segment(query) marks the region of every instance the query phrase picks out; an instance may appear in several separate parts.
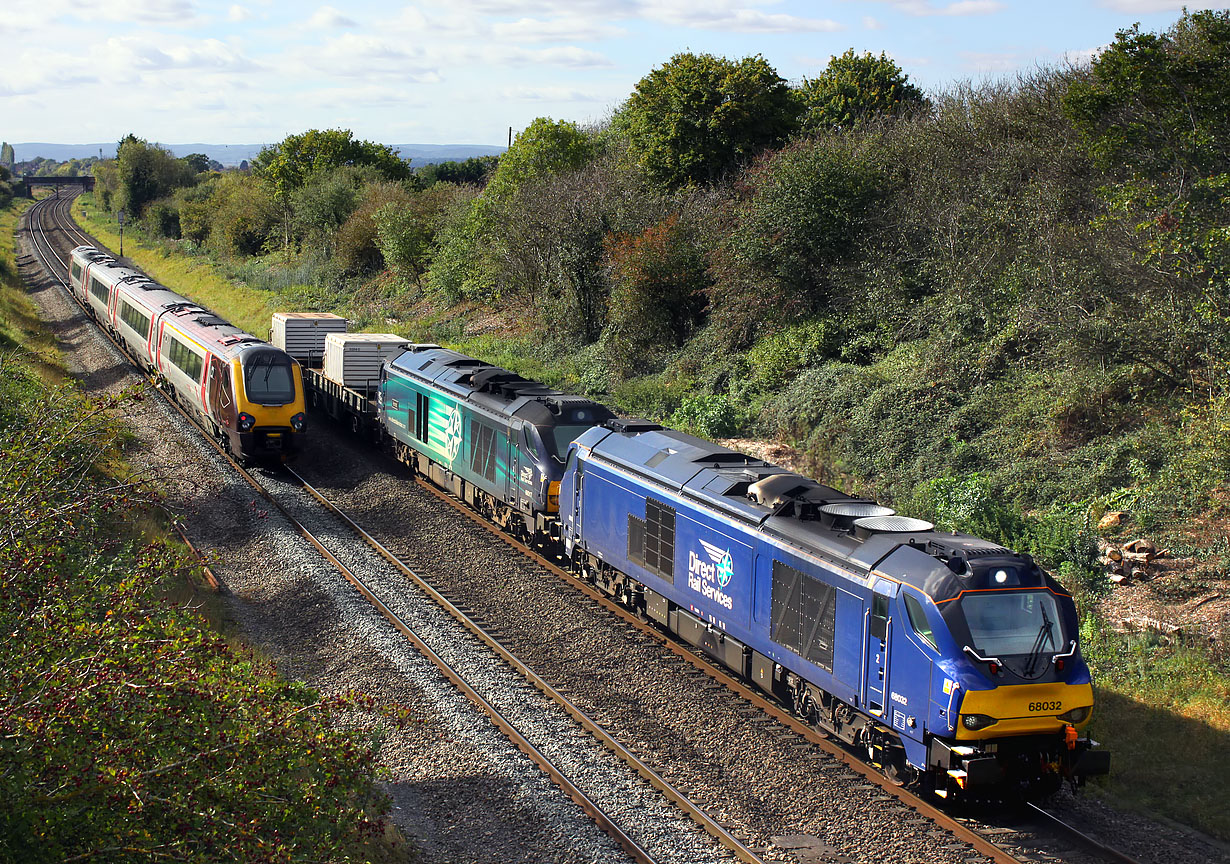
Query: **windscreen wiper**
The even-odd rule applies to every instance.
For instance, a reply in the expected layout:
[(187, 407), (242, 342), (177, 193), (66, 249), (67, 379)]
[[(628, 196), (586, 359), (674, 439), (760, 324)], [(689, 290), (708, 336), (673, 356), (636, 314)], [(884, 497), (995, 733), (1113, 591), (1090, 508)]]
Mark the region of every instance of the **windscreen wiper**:
[(1052, 632), (1053, 625), (1044, 608), (1040, 605), (1040, 609), (1043, 619), (1043, 623), (1038, 633), (1033, 646), (1028, 663), (1025, 668), (1025, 674), (1028, 676), (1032, 675), (1044, 649), (1049, 641), (1054, 648), (1054, 638)]

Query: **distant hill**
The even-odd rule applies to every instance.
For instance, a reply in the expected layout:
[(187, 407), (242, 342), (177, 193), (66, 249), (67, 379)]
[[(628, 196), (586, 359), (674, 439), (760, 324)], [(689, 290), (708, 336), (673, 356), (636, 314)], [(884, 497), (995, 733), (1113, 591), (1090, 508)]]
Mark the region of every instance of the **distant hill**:
[[(415, 166), (450, 161), (461, 161), (473, 157), (503, 153), (507, 147), (494, 145), (441, 144), (402, 144), (392, 146), (404, 158), (409, 158)], [(40, 156), (60, 162), (91, 157), (115, 158), (117, 144), (113, 142), (102, 144), (17, 143), (13, 145), (17, 162), (28, 161)], [(245, 160), (252, 160), (266, 144), (220, 145), (216, 144), (190, 143), (165, 145), (179, 158), (193, 153), (202, 153), (226, 166), (236, 166)]]

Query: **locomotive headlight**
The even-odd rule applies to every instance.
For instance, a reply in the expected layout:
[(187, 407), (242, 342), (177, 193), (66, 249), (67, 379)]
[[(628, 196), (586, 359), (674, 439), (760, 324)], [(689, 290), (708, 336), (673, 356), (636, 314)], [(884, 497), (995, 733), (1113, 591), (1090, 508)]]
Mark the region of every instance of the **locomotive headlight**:
[(290, 418), (290, 423), (293, 429), (297, 432), (303, 432), (306, 425), (306, 419), (304, 413), (301, 412), (294, 415)]
[(252, 429), (255, 423), (255, 418), (251, 415), (245, 412), (241, 412), (238, 417), (237, 425), (240, 432), (246, 432)]
[(1059, 720), (1075, 725), (1082, 723), (1089, 717), (1091, 710), (1091, 706), (1085, 706), (1072, 709), (1062, 714), (1057, 715)]
[(996, 718), (980, 714), (966, 714), (962, 716), (962, 723), (967, 730), (976, 731), (985, 728), (998, 722)]

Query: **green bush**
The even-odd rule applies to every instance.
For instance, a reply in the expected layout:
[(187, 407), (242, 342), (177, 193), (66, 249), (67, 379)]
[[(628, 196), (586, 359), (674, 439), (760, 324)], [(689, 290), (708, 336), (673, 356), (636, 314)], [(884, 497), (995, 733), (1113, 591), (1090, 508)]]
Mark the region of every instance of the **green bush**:
[(697, 394), (684, 397), (679, 406), (670, 417), (670, 424), (702, 437), (711, 439), (731, 437), (737, 433), (744, 422), (739, 409), (725, 394)]

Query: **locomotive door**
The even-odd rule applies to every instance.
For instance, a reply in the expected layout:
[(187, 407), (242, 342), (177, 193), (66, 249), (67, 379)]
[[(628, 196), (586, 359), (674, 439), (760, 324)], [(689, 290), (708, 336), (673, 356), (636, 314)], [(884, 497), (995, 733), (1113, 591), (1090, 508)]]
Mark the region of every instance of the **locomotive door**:
[(890, 598), (896, 593), (896, 584), (878, 578), (873, 589), (870, 608), (867, 613), (865, 685), (865, 698), (867, 709), (870, 713), (880, 715), (884, 714), (885, 694), (890, 691), (888, 682), (891, 636)]

